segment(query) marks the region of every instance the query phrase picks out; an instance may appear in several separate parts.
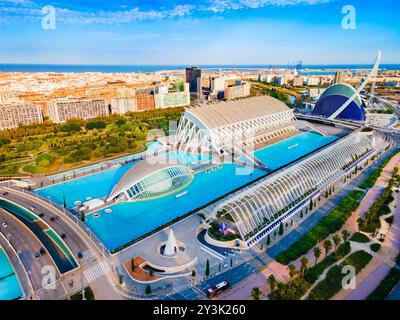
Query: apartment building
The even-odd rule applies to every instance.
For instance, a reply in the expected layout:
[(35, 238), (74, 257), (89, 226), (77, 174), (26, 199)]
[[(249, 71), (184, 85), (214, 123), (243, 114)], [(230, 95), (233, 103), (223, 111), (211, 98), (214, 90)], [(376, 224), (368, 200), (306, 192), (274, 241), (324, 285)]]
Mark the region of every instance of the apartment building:
[(109, 115), (108, 102), (103, 99), (94, 99), (90, 100), (66, 100), (54, 101), (49, 104), (49, 116), (50, 120), (56, 123), (62, 123), (72, 118), (88, 119), (93, 118)]
[(34, 104), (10, 103), (12, 104), (0, 104), (0, 130), (15, 128), (21, 125), (29, 125), (43, 122), (43, 118), (40, 107)]

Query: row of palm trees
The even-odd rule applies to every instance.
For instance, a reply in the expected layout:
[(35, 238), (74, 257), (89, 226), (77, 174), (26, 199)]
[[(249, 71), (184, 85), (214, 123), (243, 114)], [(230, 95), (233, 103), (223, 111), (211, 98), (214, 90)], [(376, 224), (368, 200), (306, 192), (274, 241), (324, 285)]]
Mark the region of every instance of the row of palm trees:
[[(337, 234), (333, 234), (332, 241), (328, 239), (324, 241), (322, 245), (324, 249), (325, 253), (326, 258), (331, 250), (332, 250), (333, 246), (336, 252), (337, 248), (342, 241), (345, 242), (349, 239), (350, 233), (346, 230), (342, 230), (341, 235)], [(299, 272), (294, 264), (289, 264), (287, 268), (290, 280), (293, 280), (297, 275), (304, 276), (304, 273), (308, 267), (309, 263), (309, 259), (305, 256), (300, 257), (300, 268)], [(278, 288), (280, 283), (272, 273), (268, 278), (267, 282), (272, 293)], [(321, 249), (317, 246), (315, 246), (312, 251), (315, 259), (314, 264), (315, 266), (318, 262), (318, 259), (321, 257), (322, 253)], [(256, 287), (252, 289), (251, 294), (254, 300), (259, 300), (261, 294), (261, 290)]]

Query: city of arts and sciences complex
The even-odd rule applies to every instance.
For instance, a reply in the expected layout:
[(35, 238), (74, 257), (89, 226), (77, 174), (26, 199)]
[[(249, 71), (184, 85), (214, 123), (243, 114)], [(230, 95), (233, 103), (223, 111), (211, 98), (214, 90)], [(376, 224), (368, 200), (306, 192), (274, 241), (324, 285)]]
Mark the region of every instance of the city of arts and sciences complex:
[[(213, 62), (211, 53), (203, 51), (213, 64), (201, 63), (192, 67), (181, 52), (182, 63), (168, 65), (145, 65), (74, 62), (79, 55), (71, 54), (62, 65), (34, 59), (22, 64), (21, 53), (9, 56), (13, 49), (0, 50), (0, 97), (0, 300), (398, 300), (400, 296), (400, 218), (399, 214), (400, 154), (400, 65), (388, 63), (400, 61), (399, 51), (382, 44), (361, 57), (350, 63), (344, 55), (336, 56), (331, 64), (314, 64), (304, 51), (298, 53), (304, 61), (271, 64), (267, 50), (261, 55), (263, 64), (255, 65), (249, 60), (241, 65)], [(140, 11), (140, 20), (152, 24), (186, 23), (185, 19), (194, 16), (215, 23), (213, 15), (230, 19), (242, 12), (249, 14), (266, 10), (318, 10), (319, 6), (338, 9), (339, 21), (343, 17), (341, 1), (303, 1), (275, 7), (274, 2), (262, 1), (255, 7), (239, 1), (236, 6), (207, 7), (219, 3), (204, 1), (197, 5), (180, 5), (173, 10), (160, 9), (159, 15), (139, 6), (113, 27), (114, 12), (123, 17), (124, 13), (107, 7), (96, 17), (97, 8), (75, 7), (72, 2), (66, 10), (49, 5), (38, 17), (27, 12), (27, 24), (40, 24), (32, 33), (56, 33), (69, 24), (82, 27), (78, 19), (87, 19), (83, 30), (94, 28), (107, 20), (111, 30), (137, 23), (134, 15)], [(7, 29), (15, 24), (16, 6), (32, 9), (43, 8), (39, 2), (23, 3), (0, 1), (6, 10), (0, 14)], [(91, 37), (103, 37), (111, 43), (129, 41), (165, 43), (156, 36), (115, 36), (114, 32), (92, 31)], [(55, 42), (52, 53), (64, 47)], [(66, 46), (82, 40), (66, 39)]]

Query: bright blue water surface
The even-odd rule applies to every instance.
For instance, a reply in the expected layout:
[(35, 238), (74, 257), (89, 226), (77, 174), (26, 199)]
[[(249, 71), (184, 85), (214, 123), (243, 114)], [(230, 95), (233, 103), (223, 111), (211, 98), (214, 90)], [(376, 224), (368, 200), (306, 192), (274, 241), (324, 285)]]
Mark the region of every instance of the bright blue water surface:
[[(186, 195), (176, 199), (175, 194), (163, 198), (140, 202), (120, 203), (111, 207), (113, 213), (107, 213), (103, 210), (99, 211), (100, 217), (95, 218), (92, 214), (87, 217), (87, 225), (100, 239), (109, 250), (115, 249), (150, 232), (160, 226), (169, 222), (174, 219), (200, 207), (221, 196), (252, 181), (266, 173), (258, 170), (243, 172), (243, 168), (235, 165), (226, 163), (220, 168), (208, 173), (203, 172), (196, 174), (193, 182), (186, 189), (178, 192), (189, 191)], [(85, 201), (87, 197), (97, 198), (107, 196), (118, 181), (127, 170), (136, 163), (131, 163), (117, 168), (38, 190), (38, 194), (48, 197), (62, 205), (64, 196), (69, 207), (73, 207), (76, 200)], [(338, 138), (336, 137), (326, 137), (313, 133), (304, 133), (256, 151), (255, 155), (271, 169), (276, 169)], [(178, 160), (188, 165), (193, 165), (199, 162), (198, 156), (190, 155), (180, 152), (168, 154), (170, 159)], [(200, 162), (208, 159), (202, 158)]]
[(318, 148), (327, 144), (332, 141), (336, 140), (339, 137), (333, 136), (325, 136), (315, 133), (310, 132), (308, 133), (303, 133), (283, 141), (258, 150), (254, 152), (255, 157), (265, 164), (269, 169), (275, 169), (293, 161)]
[(16, 275), (14, 271), (10, 262), (4, 252), (0, 247), (0, 300), (12, 300), (17, 299), (22, 296), (22, 292)]
[(130, 241), (140, 237), (162, 225), (167, 223), (176, 218), (209, 202), (222, 195), (251, 181), (266, 173), (259, 171), (254, 171), (252, 175), (235, 175), (236, 166), (232, 164), (224, 164), (221, 168), (209, 173), (203, 172), (196, 174), (194, 181), (184, 190), (189, 193), (178, 198), (173, 195), (149, 201), (120, 203), (111, 207), (113, 213), (107, 213), (103, 210), (99, 211), (100, 217), (96, 218), (92, 215), (88, 216), (87, 224), (101, 240), (108, 249), (112, 250)]

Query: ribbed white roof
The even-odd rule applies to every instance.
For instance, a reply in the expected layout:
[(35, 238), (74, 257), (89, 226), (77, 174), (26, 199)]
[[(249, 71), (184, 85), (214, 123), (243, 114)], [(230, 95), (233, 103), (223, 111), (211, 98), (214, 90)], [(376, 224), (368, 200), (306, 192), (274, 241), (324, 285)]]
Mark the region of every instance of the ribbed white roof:
[(259, 96), (245, 99), (207, 104), (201, 104), (198, 106), (187, 109), (185, 111), (197, 118), (210, 129), (221, 127), (248, 120), (254, 119), (289, 110), (288, 106), (282, 102), (270, 96)]
[(132, 167), (123, 175), (119, 181), (115, 186), (110, 194), (108, 199), (111, 199), (117, 196), (121, 193), (125, 191), (141, 180), (149, 176), (166, 168), (171, 167), (183, 167), (189, 171), (191, 170), (184, 165), (178, 164), (172, 164), (168, 163), (164, 164), (159, 163), (153, 164), (145, 160), (143, 160), (138, 163)]

